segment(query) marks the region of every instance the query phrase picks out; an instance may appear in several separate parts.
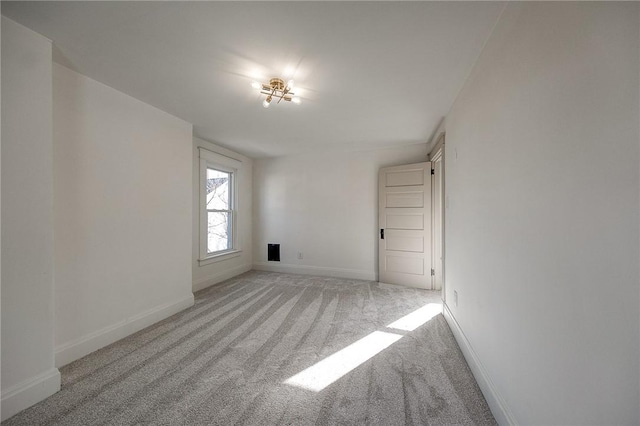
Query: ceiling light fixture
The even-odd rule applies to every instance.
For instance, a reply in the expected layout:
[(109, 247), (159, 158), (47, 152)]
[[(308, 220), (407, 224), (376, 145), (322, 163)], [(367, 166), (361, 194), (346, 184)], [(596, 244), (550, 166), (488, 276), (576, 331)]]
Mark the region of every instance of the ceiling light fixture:
[(274, 98), (278, 99), (277, 103), (283, 100), (292, 102), (300, 105), (301, 101), (299, 97), (295, 97), (292, 91), (294, 83), (293, 80), (289, 80), (285, 85), (285, 80), (278, 78), (271, 78), (268, 84), (253, 82), (252, 87), (256, 89), (259, 89), (261, 94), (267, 95), (266, 99), (263, 102), (263, 107), (268, 108)]

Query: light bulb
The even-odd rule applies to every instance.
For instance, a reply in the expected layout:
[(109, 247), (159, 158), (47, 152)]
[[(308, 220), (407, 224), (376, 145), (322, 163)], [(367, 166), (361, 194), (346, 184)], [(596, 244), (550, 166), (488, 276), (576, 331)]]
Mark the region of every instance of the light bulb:
[(293, 89), (294, 84), (294, 80), (289, 80), (287, 84), (287, 88), (290, 90)]
[(270, 99), (268, 98), (264, 100), (262, 105), (263, 105), (264, 108), (268, 108), (270, 104)]
[(292, 100), (292, 102), (296, 104), (300, 104), (301, 103), (301, 99), (298, 97), (293, 97)]
[(262, 84), (261, 84), (256, 81), (252, 82), (251, 86), (255, 89), (257, 89), (261, 90), (262, 88)]

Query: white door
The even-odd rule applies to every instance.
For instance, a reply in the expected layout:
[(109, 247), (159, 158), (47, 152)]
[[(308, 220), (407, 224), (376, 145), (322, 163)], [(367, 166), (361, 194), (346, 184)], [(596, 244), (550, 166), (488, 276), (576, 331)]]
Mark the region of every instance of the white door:
[(420, 163), (379, 169), (379, 282), (403, 285), (428, 289), (431, 288), (431, 264), (432, 260), (431, 249), (431, 162)]

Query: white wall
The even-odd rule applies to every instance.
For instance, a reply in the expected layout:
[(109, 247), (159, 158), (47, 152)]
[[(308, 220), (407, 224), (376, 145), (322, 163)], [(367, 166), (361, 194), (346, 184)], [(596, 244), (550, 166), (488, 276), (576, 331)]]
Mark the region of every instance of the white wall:
[(53, 249), (52, 120), (51, 43), (41, 36), (3, 17), (2, 22), (2, 126), (2, 222), (1, 226), (2, 266), (2, 384), (2, 420), (58, 391), (60, 385), (60, 374), (54, 366), (53, 341), (53, 290), (54, 278)]
[(62, 365), (193, 304), (191, 263), (192, 191), (192, 126), (188, 123), (55, 63), (53, 70), (55, 263), (55, 337), (57, 365)]
[[(427, 161), (426, 143), (399, 148), (339, 153), (319, 153), (254, 160), (254, 267), (258, 269), (297, 273), (304, 273), (372, 280), (376, 279), (377, 273), (378, 242), (377, 197), (378, 169), (383, 167)], [(281, 262), (267, 262), (267, 243), (281, 243)], [(297, 252), (303, 252), (303, 260), (297, 258)]]
[[(447, 305), (460, 329), (456, 330), (498, 419), (523, 424), (639, 424), (639, 220), (639, 40), (638, 3), (513, 3), (509, 4), (447, 119), (446, 184), (449, 207), (446, 211), (446, 243)], [(458, 292), (458, 307), (453, 302), (453, 291)]]
[[(252, 269), (253, 258), (252, 253), (252, 177), (253, 161), (249, 158), (216, 145), (210, 142), (193, 137), (193, 195), (192, 199), (193, 207), (192, 245), (193, 291), (197, 291)], [(243, 164), (238, 171), (237, 182), (238, 228), (240, 253), (235, 257), (213, 263), (199, 263), (199, 243), (200, 239), (199, 230), (199, 155), (198, 150), (199, 146), (219, 154), (239, 161)]]

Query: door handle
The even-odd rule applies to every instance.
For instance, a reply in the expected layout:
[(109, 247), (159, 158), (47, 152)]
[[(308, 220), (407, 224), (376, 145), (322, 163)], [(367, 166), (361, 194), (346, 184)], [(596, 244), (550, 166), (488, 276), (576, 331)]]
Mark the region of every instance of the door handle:
[(380, 229), (380, 233), (381, 239), (384, 239), (384, 229)]

